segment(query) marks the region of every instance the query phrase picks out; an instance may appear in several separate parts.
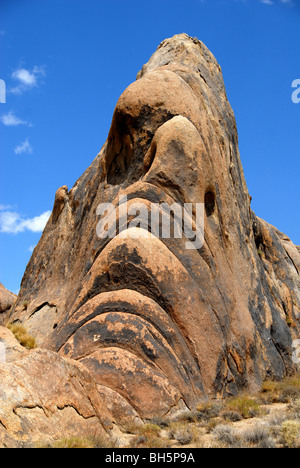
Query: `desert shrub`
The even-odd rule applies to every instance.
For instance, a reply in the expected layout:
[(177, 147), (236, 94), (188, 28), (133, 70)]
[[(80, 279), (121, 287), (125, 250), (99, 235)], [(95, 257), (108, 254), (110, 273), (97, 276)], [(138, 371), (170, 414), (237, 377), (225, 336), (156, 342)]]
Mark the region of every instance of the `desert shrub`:
[(300, 422), (298, 421), (292, 420), (288, 420), (283, 423), (281, 429), (281, 440), (283, 444), (286, 448), (300, 448)]
[(170, 429), (168, 433), (168, 437), (175, 440), (181, 445), (187, 445), (191, 443), (193, 439), (193, 435), (187, 424), (181, 423), (173, 423), (170, 425)]
[(202, 403), (197, 406), (197, 412), (206, 417), (207, 419), (214, 418), (218, 417), (222, 408), (222, 403), (210, 402), (204, 402), (206, 403)]
[(172, 422), (169, 427), (168, 436), (170, 440), (174, 440), (180, 445), (188, 445), (193, 444), (194, 448), (199, 445), (196, 445), (200, 443), (201, 435), (206, 432), (202, 429), (199, 429), (194, 423), (190, 424), (185, 422)]
[(222, 413), (222, 417), (227, 421), (234, 422), (238, 422), (242, 420), (243, 419), (242, 415), (238, 412), (237, 411), (227, 410)]
[(181, 445), (183, 446), (185, 445), (189, 445), (193, 440), (193, 436), (191, 432), (187, 429), (185, 430), (181, 430), (176, 433), (174, 437), (177, 442)]
[(166, 442), (160, 436), (161, 429), (158, 425), (151, 423), (141, 425), (134, 425), (136, 424), (127, 425), (125, 429), (127, 433), (136, 435), (137, 437), (133, 438), (128, 448), (162, 448), (166, 447)]
[(139, 429), (144, 426), (142, 425), (144, 424), (137, 424), (134, 422), (127, 422), (126, 424), (122, 424), (122, 431), (127, 434), (133, 435), (137, 435), (139, 433)]
[(211, 433), (218, 425), (222, 424), (222, 419), (216, 418), (212, 418), (214, 419), (210, 419), (205, 426), (205, 429), (207, 433)]
[(263, 412), (258, 402), (253, 398), (246, 395), (241, 395), (236, 397), (228, 399), (226, 402), (226, 407), (241, 414), (244, 419), (252, 418), (258, 416)]
[(169, 419), (156, 417), (151, 420), (150, 423), (161, 428), (161, 429), (168, 428), (170, 425), (170, 421)]
[(261, 390), (262, 398), (269, 403), (287, 403), (300, 398), (300, 375), (299, 373), (291, 377), (287, 377), (281, 381), (268, 381), (264, 382)]
[(186, 411), (179, 413), (174, 420), (176, 422), (185, 422), (194, 423), (203, 421), (207, 421), (209, 419), (207, 415), (203, 412), (199, 411)]
[(228, 425), (218, 425), (212, 432), (217, 441), (230, 447), (239, 447), (240, 445), (240, 438), (238, 434), (233, 427), (232, 427)]
[(287, 419), (300, 419), (300, 400), (295, 400), (289, 405), (288, 410), (289, 418)]
[(261, 449), (274, 449), (277, 447), (276, 442), (271, 436), (268, 436), (260, 442), (259, 443), (256, 448)]
[(127, 448), (169, 448), (169, 444), (167, 440), (160, 437), (153, 432), (148, 431), (148, 433), (140, 435), (133, 439)]
[(158, 425), (149, 423), (142, 426), (138, 426), (137, 431), (138, 434), (142, 436), (147, 436), (152, 435), (156, 436), (160, 434), (161, 430), (161, 429)]
[(152, 441), (158, 439), (161, 432), (161, 427), (158, 425), (153, 423), (141, 424), (136, 424), (132, 422), (125, 425), (122, 428), (125, 433), (138, 436), (133, 440), (131, 448), (133, 448), (142, 444), (148, 444), (150, 449), (150, 445), (155, 442)]
[(242, 433), (242, 440), (252, 445), (257, 445), (269, 439), (269, 432), (267, 428), (263, 426), (259, 426), (248, 429)]
[(270, 416), (269, 421), (270, 425), (272, 428), (276, 428), (277, 426), (281, 427), (282, 423), (288, 419), (289, 419), (288, 415), (285, 409), (281, 411), (276, 411)]
[(24, 326), (18, 323), (14, 323), (16, 324), (10, 324), (6, 327), (14, 334), (15, 337), (19, 342), (22, 346), (28, 349), (33, 349), (37, 347), (35, 338), (33, 337), (29, 334)]

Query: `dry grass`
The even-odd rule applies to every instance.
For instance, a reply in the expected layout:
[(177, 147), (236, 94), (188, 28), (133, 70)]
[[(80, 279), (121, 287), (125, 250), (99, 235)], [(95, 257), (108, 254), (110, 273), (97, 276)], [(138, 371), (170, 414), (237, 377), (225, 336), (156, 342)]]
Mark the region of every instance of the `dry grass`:
[(40, 444), (36, 447), (39, 448), (62, 449), (68, 448), (67, 449), (89, 449), (110, 448), (114, 447), (111, 441), (108, 437), (99, 437), (101, 436), (95, 437), (92, 436), (88, 437), (82, 437), (74, 436), (72, 437), (66, 437), (55, 441), (51, 443), (44, 444)]
[(154, 435), (150, 435), (146, 436), (140, 436), (134, 439), (127, 447), (128, 448), (144, 448), (148, 449), (155, 448), (169, 448), (170, 446), (169, 442), (165, 439), (158, 437)]
[(186, 446), (192, 444), (194, 445), (199, 442), (200, 432), (198, 427), (193, 424), (186, 423), (182, 422), (172, 422), (169, 427), (168, 436), (169, 439), (175, 441), (175, 444), (181, 446)]
[(232, 448), (239, 448), (240, 446), (240, 438), (237, 431), (231, 426), (229, 425), (219, 425), (214, 429), (212, 433), (215, 439), (215, 443), (217, 442), (222, 444), (223, 447)]
[(262, 400), (266, 403), (288, 403), (300, 398), (300, 372), (294, 376), (286, 378), (279, 382), (269, 381), (264, 382), (262, 388), (261, 392), (261, 396)]
[(51, 445), (51, 448), (56, 449), (68, 448), (71, 449), (77, 448), (78, 449), (90, 449), (95, 448), (94, 445), (92, 441), (88, 439), (77, 437), (72, 437), (70, 438), (66, 438), (59, 440), (55, 442)]
[(226, 408), (239, 414), (245, 419), (256, 417), (262, 414), (262, 409), (258, 401), (254, 397), (244, 394), (239, 395), (239, 396), (227, 399), (225, 403)]
[(283, 444), (285, 448), (300, 448), (300, 421), (294, 420), (290, 420), (283, 422), (283, 423), (281, 427), (281, 439)]
[(10, 324), (6, 327), (14, 334), (15, 337), (19, 342), (22, 346), (28, 349), (33, 349), (37, 347), (36, 341), (34, 337), (33, 337), (29, 334), (28, 333), (26, 329), (23, 325), (16, 323), (14, 324)]
[(202, 403), (197, 406), (197, 411), (201, 414), (205, 415), (207, 419), (215, 418), (219, 416), (221, 409), (222, 411), (222, 406), (223, 406), (221, 402), (204, 402), (206, 403)]
[(127, 448), (168, 448), (169, 446), (168, 441), (161, 437), (161, 427), (156, 424), (149, 423), (142, 426), (134, 425), (128, 425), (124, 428), (127, 433), (134, 435), (137, 435), (131, 441)]

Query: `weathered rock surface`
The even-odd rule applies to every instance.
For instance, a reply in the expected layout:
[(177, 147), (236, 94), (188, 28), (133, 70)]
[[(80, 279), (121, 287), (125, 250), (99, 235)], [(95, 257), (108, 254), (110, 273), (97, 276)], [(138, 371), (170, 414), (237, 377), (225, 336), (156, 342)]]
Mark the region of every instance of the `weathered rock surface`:
[(0, 326), (0, 363), (6, 363), (13, 362), (19, 359), (28, 354), (28, 350), (22, 346), (20, 344), (15, 337), (12, 332), (5, 327)]
[(95, 382), (85, 367), (78, 363), (67, 360), (48, 350), (35, 350), (15, 363), (7, 364), (0, 364), (0, 446), (12, 448), (33, 447), (69, 436), (90, 436), (103, 437), (107, 436), (107, 431), (113, 430), (113, 421), (100, 396)]
[[(10, 320), (20, 320), (45, 348), (81, 362), (92, 373), (117, 420), (127, 417), (146, 418), (165, 414), (185, 406), (192, 408), (200, 399), (234, 394), (240, 389), (255, 390), (267, 376), (279, 379), (294, 371), (292, 340), (299, 335), (300, 288), (299, 271), (299, 251), (287, 237), (254, 215), (240, 160), (236, 124), (233, 112), (227, 99), (220, 66), (204, 44), (183, 34), (164, 41), (139, 74), (137, 81), (128, 87), (118, 101), (107, 141), (96, 159), (70, 191), (64, 186), (56, 194), (53, 213), (26, 270), (17, 302), (10, 314)], [(128, 196), (128, 206), (134, 211), (134, 202), (148, 206), (152, 203), (201, 203), (205, 205), (204, 245), (192, 250), (186, 248), (186, 238), (126, 238), (123, 234), (135, 232), (131, 224), (122, 220), (113, 240), (99, 238), (96, 231), (98, 221), (97, 208), (100, 203), (110, 203), (119, 208), (119, 218), (125, 203), (118, 196)], [(145, 225), (139, 234), (150, 229)], [(21, 304), (28, 303), (26, 310)]]
[(6, 316), (7, 313), (15, 302), (17, 298), (17, 296), (9, 291), (0, 283), (0, 325), (4, 323)]

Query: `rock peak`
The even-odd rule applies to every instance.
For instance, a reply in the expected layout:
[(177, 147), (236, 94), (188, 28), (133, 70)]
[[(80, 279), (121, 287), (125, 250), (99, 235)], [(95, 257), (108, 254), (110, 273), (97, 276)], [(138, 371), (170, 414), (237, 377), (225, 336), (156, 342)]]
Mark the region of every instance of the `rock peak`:
[[(26, 270), (17, 302), (10, 315), (10, 320), (18, 320), (34, 333), (40, 346), (85, 366), (95, 378), (100, 393), (118, 422), (132, 417), (146, 419), (168, 414), (183, 407), (193, 408), (202, 398), (232, 396), (242, 389), (256, 390), (266, 377), (278, 379), (294, 372), (292, 341), (299, 335), (300, 290), (299, 273), (300, 269), (299, 252), (289, 239), (253, 213), (240, 159), (236, 124), (233, 112), (227, 99), (221, 69), (215, 58), (201, 42), (183, 33), (164, 41), (138, 75), (138, 79), (127, 88), (118, 100), (107, 140), (98, 156), (69, 192), (65, 186), (57, 192), (53, 213)], [(200, 204), (204, 206), (204, 243), (195, 249), (187, 249), (187, 237), (151, 235), (145, 238), (131, 236), (137, 207), (149, 210), (155, 204), (160, 211), (160, 229), (162, 225), (162, 204), (169, 206)], [(117, 229), (111, 229), (112, 236), (99, 236), (99, 205), (112, 207)], [(152, 233), (149, 221), (140, 231)], [(130, 216), (121, 216), (125, 206)], [(170, 219), (174, 225), (177, 218), (174, 214)]]

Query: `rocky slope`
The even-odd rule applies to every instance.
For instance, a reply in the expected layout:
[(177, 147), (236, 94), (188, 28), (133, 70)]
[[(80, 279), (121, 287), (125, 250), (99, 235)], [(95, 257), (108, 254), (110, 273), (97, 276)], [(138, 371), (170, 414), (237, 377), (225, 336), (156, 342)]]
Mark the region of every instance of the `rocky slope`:
[[(127, 88), (117, 103), (107, 141), (92, 164), (69, 192), (66, 186), (57, 191), (52, 215), (26, 270), (17, 302), (9, 314), (9, 321), (21, 321), (43, 349), (36, 356), (40, 359), (52, 352), (83, 365), (92, 375), (114, 421), (121, 422), (129, 418), (142, 419), (170, 414), (180, 408), (193, 408), (202, 399), (232, 395), (241, 389), (256, 390), (266, 378), (279, 379), (294, 372), (292, 341), (299, 336), (300, 288), (300, 251), (285, 235), (255, 216), (250, 207), (251, 202), (240, 161), (237, 130), (234, 115), (227, 98), (220, 66), (204, 44), (182, 33), (163, 42), (138, 75), (137, 81)], [(140, 236), (150, 228), (144, 225), (136, 232), (130, 223), (138, 207), (161, 203), (204, 204), (204, 243), (191, 250), (187, 249), (188, 238)], [(99, 238), (97, 209), (100, 203), (110, 203), (118, 208), (119, 227), (114, 238)], [(126, 194), (131, 215), (125, 223), (122, 216)]]

